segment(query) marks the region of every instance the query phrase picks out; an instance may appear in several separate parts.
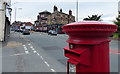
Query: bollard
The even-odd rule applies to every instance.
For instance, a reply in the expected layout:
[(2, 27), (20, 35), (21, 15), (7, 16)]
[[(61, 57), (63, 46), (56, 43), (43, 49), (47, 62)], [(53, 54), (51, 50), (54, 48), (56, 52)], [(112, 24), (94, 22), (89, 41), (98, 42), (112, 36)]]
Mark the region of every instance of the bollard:
[(65, 41), (69, 44), (65, 47), (64, 48), (64, 55), (69, 58), (67, 61), (67, 74), (71, 74), (69, 73), (74, 72), (76, 74), (80, 74), (79, 72), (110, 72), (109, 65), (109, 43), (110, 41), (109, 36), (113, 34), (113, 32), (117, 31), (117, 25), (107, 24), (102, 22), (94, 21), (82, 21), (78, 22), (72, 23), (62, 26), (63, 30), (69, 37), (67, 41)]

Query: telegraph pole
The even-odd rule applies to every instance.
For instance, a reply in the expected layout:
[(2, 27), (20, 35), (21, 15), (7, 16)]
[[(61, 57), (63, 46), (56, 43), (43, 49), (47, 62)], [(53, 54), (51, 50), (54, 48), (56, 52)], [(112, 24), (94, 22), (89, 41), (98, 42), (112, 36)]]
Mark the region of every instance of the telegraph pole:
[(78, 0), (77, 0), (76, 5), (76, 22), (78, 22)]
[(16, 12), (17, 8), (15, 8), (15, 22), (16, 20)]

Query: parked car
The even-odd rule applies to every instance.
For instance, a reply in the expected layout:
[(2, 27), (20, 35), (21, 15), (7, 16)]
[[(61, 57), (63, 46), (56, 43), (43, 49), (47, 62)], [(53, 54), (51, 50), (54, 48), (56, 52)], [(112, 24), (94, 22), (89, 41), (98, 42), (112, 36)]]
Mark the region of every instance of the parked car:
[(21, 34), (24, 30), (22, 29), (20, 29)]
[(22, 34), (25, 35), (30, 35), (30, 34), (29, 30), (23, 30)]
[(20, 29), (16, 29), (16, 32), (20, 32)]
[(14, 31), (14, 29), (12, 28), (9, 29), (12, 31)]
[(48, 35), (50, 35), (52, 30), (49, 30), (48, 33)]
[(57, 32), (53, 30), (49, 30), (48, 33), (48, 35), (57, 35)]

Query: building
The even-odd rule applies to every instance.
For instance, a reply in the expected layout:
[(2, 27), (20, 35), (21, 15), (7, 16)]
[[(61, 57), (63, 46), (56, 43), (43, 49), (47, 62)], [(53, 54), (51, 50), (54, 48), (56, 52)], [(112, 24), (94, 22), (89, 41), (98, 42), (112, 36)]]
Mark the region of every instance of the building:
[(48, 21), (46, 20), (48, 20), (48, 16), (52, 14), (46, 10), (44, 11), (39, 13), (38, 17), (37, 15), (37, 20), (35, 22), (35, 26), (34, 26), (36, 31), (42, 31), (46, 32), (47, 30)]
[(12, 23), (12, 27), (14, 31), (15, 30), (20, 29), (20, 27), (22, 23), (21, 21), (16, 21)]
[(62, 10), (61, 8), (59, 12), (57, 6), (54, 6), (53, 9), (53, 13), (51, 13), (47, 11), (40, 12), (38, 16), (37, 15), (37, 20), (35, 22), (35, 26), (34, 26), (36, 30), (41, 31), (46, 31), (46, 32), (52, 29), (53, 30), (57, 31), (59, 34), (62, 30), (62, 27), (61, 29), (62, 25), (63, 25), (73, 22), (75, 22), (75, 18), (72, 14), (72, 12), (70, 9), (68, 14), (67, 14), (62, 11)]
[(13, 26), (14, 31), (20, 31), (24, 29), (32, 30), (33, 28), (33, 24), (30, 22), (26, 22), (16, 21), (12, 23), (12, 28)]
[(49, 26), (48, 29), (53, 29), (59, 33), (63, 32), (62, 31), (62, 27), (61, 29), (62, 25), (64, 25), (70, 23), (75, 22), (75, 18), (72, 14), (72, 12), (70, 9), (68, 14), (67, 14), (62, 11), (62, 10), (61, 8), (59, 12), (57, 6), (54, 6), (53, 11), (53, 13), (52, 14), (48, 16), (48, 22)]
[(10, 8), (11, 2), (11, 0), (0, 0), (0, 41), (5, 41), (10, 35), (10, 29), (11, 23), (10, 25), (11, 19), (11, 13), (12, 9)]
[(67, 14), (61, 11), (63, 10), (61, 8), (59, 12), (58, 10), (59, 9), (55, 6), (54, 5), (53, 12), (50, 16), (49, 14), (48, 20), (48, 24), (51, 24), (49, 25), (54, 24), (67, 24), (73, 22), (75, 22), (75, 18), (72, 14), (72, 11), (70, 9), (68, 14)]

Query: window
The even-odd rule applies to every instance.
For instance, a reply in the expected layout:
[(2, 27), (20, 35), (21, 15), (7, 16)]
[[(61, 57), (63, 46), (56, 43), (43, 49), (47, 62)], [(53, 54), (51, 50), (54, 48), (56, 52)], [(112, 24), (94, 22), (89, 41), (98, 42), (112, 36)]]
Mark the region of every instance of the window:
[(44, 15), (41, 15), (41, 17), (44, 17)]

